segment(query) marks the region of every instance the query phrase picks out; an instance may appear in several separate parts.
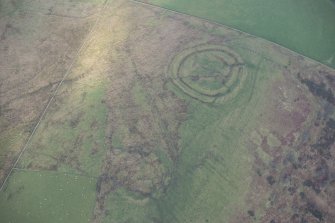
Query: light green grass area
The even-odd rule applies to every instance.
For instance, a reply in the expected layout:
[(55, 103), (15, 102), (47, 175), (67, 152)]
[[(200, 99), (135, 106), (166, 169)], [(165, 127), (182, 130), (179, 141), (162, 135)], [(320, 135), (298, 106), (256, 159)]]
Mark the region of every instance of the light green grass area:
[(243, 142), (240, 142), (242, 133), (240, 132), (239, 125), (228, 125), (223, 123), (228, 122), (233, 124), (237, 117), (233, 115), (233, 111), (237, 108), (237, 104), (233, 104), (218, 108), (208, 107), (198, 102), (192, 101), (190, 108), (189, 119), (183, 126), (181, 130), (181, 145), (182, 149), (181, 156), (175, 170), (173, 181), (164, 197), (157, 202), (160, 209), (161, 217), (166, 222), (218, 222), (219, 219), (223, 220), (228, 220), (233, 210), (234, 206), (243, 203), (244, 192), (248, 190), (248, 168), (250, 164), (248, 160), (248, 153), (243, 146)]
[(269, 40), (284, 46), (292, 50), (312, 58), (332, 67), (335, 67), (335, 5), (329, 0), (320, 0), (316, 1), (312, 0), (247, 0), (213, 0), (209, 1), (203, 0), (149, 0), (150, 3), (181, 12), (201, 17), (242, 30), (249, 33)]
[(0, 194), (0, 214), (2, 223), (48, 223), (71, 222), (89, 222), (94, 204), (95, 192), (95, 179), (85, 177), (46, 172), (36, 172), (18, 171), (13, 174), (5, 191)]
[(139, 195), (134, 193), (129, 192), (123, 189), (119, 189), (111, 193), (106, 204), (106, 216), (102, 222), (105, 223), (117, 222), (146, 223), (152, 223), (157, 222), (157, 219), (159, 219), (159, 214), (155, 206), (154, 202), (150, 199)]
[(99, 175), (102, 160), (105, 154), (105, 131), (107, 115), (107, 109), (102, 100), (105, 92), (105, 86), (101, 84), (91, 88), (85, 86), (83, 91), (79, 91), (67, 99), (61, 99), (66, 101), (59, 109), (49, 114), (36, 133), (34, 139), (26, 153), (23, 156), (19, 164), (20, 168), (44, 169), (55, 170), (67, 172), (74, 172), (82, 174), (97, 176)]
[[(240, 85), (232, 85), (233, 91), (227, 91), (227, 99), (219, 103), (207, 103), (191, 95), (177, 84), (172, 81), (166, 86), (188, 104), (187, 120), (182, 123), (179, 133), (180, 138), (179, 143), (181, 151), (177, 161), (173, 163), (164, 152), (157, 149), (156, 153), (158, 158), (167, 168), (171, 167), (172, 175), (171, 182), (164, 191), (147, 199), (135, 193), (119, 189), (110, 194), (107, 203), (107, 215), (104, 222), (160, 222), (164, 223), (205, 222), (230, 222), (236, 209), (247, 210), (245, 199), (251, 181), (253, 160), (248, 147), (248, 138), (254, 129), (260, 127), (259, 113), (264, 111), (264, 102), (267, 96), (267, 86), (282, 77), (282, 68), (288, 65), (288, 57), (272, 49), (270, 45), (251, 39), (238, 39), (230, 42), (229, 49), (242, 57), (246, 78)], [(141, 110), (149, 106), (141, 86), (137, 84), (132, 91), (135, 101), (142, 105)], [(171, 64), (171, 69), (177, 69), (178, 63), (182, 60), (173, 60), (176, 64)], [(212, 58), (212, 53), (204, 54), (202, 62), (206, 63), (206, 57)], [(118, 137), (127, 136), (119, 127)], [(184, 72), (188, 71), (193, 66), (189, 65)], [(190, 85), (195, 89), (197, 85)], [(209, 70), (205, 69), (201, 74)], [(202, 64), (206, 69), (206, 64)]]
[[(266, 97), (266, 87), (277, 78), (282, 76), (281, 71), (264, 59), (268, 57), (276, 59), (276, 55), (270, 52), (256, 55), (240, 48), (244, 47), (255, 50), (246, 40), (244, 44), (240, 42), (235, 42), (235, 48), (232, 44), (233, 50), (243, 56), (247, 71), (247, 79), (234, 97), (221, 104), (205, 104), (189, 97), (175, 85), (171, 84), (169, 88), (182, 98), (189, 102), (188, 115), (188, 120), (184, 122), (180, 130), (180, 145), (182, 149), (180, 157), (175, 167), (172, 182), (164, 196), (156, 200), (160, 213), (161, 222), (230, 222), (232, 213), (237, 209), (244, 209), (246, 192), (248, 191), (250, 182), (252, 157), (248, 148), (248, 138), (250, 133), (259, 126), (258, 116), (260, 111), (265, 108), (261, 105)], [(257, 50), (257, 44), (254, 45)]]
[[(257, 101), (252, 96), (258, 88), (256, 99), (262, 99), (262, 86), (266, 86), (273, 77), (267, 76), (268, 70), (258, 65), (263, 58), (242, 50), (248, 72), (246, 81), (235, 97), (222, 104), (207, 104), (191, 98), (171, 82), (168, 86), (179, 97), (186, 100), (189, 104), (187, 121), (182, 124), (180, 131), (180, 141), (181, 153), (177, 162), (173, 163), (164, 150), (156, 149), (155, 153), (164, 166), (172, 171), (172, 181), (165, 192), (161, 192), (149, 197), (143, 196), (138, 193), (131, 192), (124, 189), (117, 189), (109, 195), (106, 204), (106, 215), (103, 222), (134, 222), (138, 223), (151, 222), (217, 222), (228, 221), (236, 207), (243, 208), (245, 195), (248, 190), (251, 160), (244, 141), (256, 120), (252, 116), (258, 114), (254, 107)], [(131, 90), (134, 100), (139, 106), (138, 110), (149, 111), (150, 105), (143, 87), (138, 82)], [(122, 141), (128, 136), (126, 126), (121, 125), (114, 134), (113, 139), (114, 146), (122, 147)], [(236, 46), (235, 51), (240, 50)], [(269, 66), (273, 72), (273, 67)]]
[(18, 126), (20, 127), (15, 128), (1, 134), (0, 141), (0, 169), (4, 163), (3, 163), (8, 155), (8, 152), (9, 154), (11, 148), (16, 148), (20, 146), (23, 143), (27, 136), (25, 135), (27, 134), (23, 134), (21, 129), (19, 128), (22, 126)]

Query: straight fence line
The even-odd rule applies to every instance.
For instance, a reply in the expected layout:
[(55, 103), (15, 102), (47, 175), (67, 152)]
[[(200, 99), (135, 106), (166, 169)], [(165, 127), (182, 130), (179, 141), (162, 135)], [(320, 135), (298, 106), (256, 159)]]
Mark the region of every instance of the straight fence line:
[(62, 172), (46, 170), (37, 170), (21, 168), (15, 168), (17, 167), (13, 168), (13, 170), (27, 172), (45, 173), (52, 173), (56, 175), (58, 175), (56, 174), (63, 175), (61, 174), (65, 175), (78, 176), (90, 178), (97, 179), (100, 177), (83, 174), (77, 173), (66, 172)]

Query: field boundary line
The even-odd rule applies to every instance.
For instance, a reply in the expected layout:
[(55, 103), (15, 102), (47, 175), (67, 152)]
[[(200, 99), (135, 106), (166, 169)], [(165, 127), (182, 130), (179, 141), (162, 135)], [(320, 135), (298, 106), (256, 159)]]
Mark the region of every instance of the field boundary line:
[[(39, 118), (32, 132), (29, 136), (24, 146), (19, 153), (19, 154), (8, 173), (0, 188), (0, 192), (2, 191), (12, 173), (14, 168), (15, 168), (23, 154), (25, 152), (29, 145), (33, 137), (41, 122), (45, 116), (50, 106), (57, 94), (60, 88), (65, 80), (72, 70), (73, 67), (86, 45), (91, 39), (91, 36), (94, 31), (95, 28), (99, 22), (102, 16), (102, 13), (100, 13), (92, 26), (88, 32), (88, 34), (79, 48), (67, 70), (63, 76), (63, 77), (52, 94), (47, 104)], [(101, 12), (103, 12), (106, 8), (108, 4), (109, 0), (106, 0), (102, 5)]]
[(52, 174), (57, 175), (57, 174), (62, 175), (62, 174), (64, 175), (79, 176), (89, 178), (96, 179), (100, 178), (96, 176), (92, 176), (78, 173), (64, 172), (62, 172), (46, 170), (34, 170), (22, 168), (15, 168), (17, 167), (13, 168), (13, 170), (25, 172), (29, 172), (44, 173)]
[(165, 10), (179, 15), (191, 17), (199, 19), (209, 23), (217, 25), (237, 32), (245, 34), (251, 37), (258, 38), (274, 45), (281, 48), (286, 50), (295, 55), (301, 56), (317, 64), (325, 67), (330, 70), (335, 71), (335, 68), (330, 67), (330, 66), (325, 64), (310, 57), (297, 52), (277, 43), (267, 39), (263, 37), (257, 36), (241, 30), (222, 23), (221, 23), (208, 19), (194, 15), (186, 13), (185, 13), (171, 9), (166, 8), (161, 6), (150, 3), (143, 2), (139, 0), (127, 0), (134, 3), (152, 7)]

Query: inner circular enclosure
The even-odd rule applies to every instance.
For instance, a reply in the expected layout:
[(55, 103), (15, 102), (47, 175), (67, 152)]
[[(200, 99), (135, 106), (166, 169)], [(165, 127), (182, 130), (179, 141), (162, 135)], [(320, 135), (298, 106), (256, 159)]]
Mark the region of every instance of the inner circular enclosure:
[(216, 90), (220, 89), (228, 83), (232, 76), (232, 67), (237, 62), (235, 58), (222, 50), (204, 50), (202, 51), (194, 52), (185, 57), (180, 65), (179, 70), (177, 74), (181, 81), (190, 86), (201, 91), (201, 89), (208, 90)]
[(243, 62), (239, 55), (227, 47), (216, 45), (199, 45), (185, 50), (176, 55), (169, 67), (169, 71), (173, 76), (173, 82), (185, 93), (194, 98), (203, 102), (213, 102), (218, 100), (222, 101), (224, 96), (225, 97), (237, 90), (243, 81), (245, 75), (242, 75), (243, 66)]

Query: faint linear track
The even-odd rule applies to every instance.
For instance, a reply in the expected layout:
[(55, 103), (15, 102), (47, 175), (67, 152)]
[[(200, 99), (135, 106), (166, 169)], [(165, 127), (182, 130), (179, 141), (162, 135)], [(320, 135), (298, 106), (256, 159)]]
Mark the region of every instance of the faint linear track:
[(13, 168), (13, 170), (25, 172), (29, 172), (42, 173), (52, 173), (56, 175), (63, 175), (61, 174), (66, 175), (77, 176), (89, 178), (96, 179), (98, 179), (98, 177), (84, 174), (68, 172), (62, 172), (46, 170), (36, 170), (20, 168)]
[(95, 16), (96, 15), (101, 11), (99, 10), (96, 11), (98, 12), (93, 12), (86, 15), (80, 16), (76, 16), (63, 14), (49, 13), (43, 13), (36, 10), (22, 10), (27, 13), (43, 16), (56, 17), (62, 18), (77, 19), (83, 19)]
[(301, 56), (321, 66), (323, 66), (334, 71), (335, 71), (335, 68), (333, 68), (327, 65), (307, 56), (299, 53), (279, 44), (272, 41), (246, 32), (232, 27), (225, 24), (220, 23), (204, 18), (190, 14), (181, 12), (171, 9), (166, 8), (164, 7), (149, 3), (144, 2), (137, 0), (128, 0), (136, 4), (139, 4), (156, 8), (161, 9), (172, 12), (179, 15), (191, 17), (196, 18), (209, 23), (217, 25), (223, 27), (227, 29), (233, 30), (237, 32), (245, 34), (251, 37), (258, 38), (274, 45), (282, 49), (284, 49), (295, 55)]
[[(41, 122), (45, 116), (50, 106), (57, 94), (60, 88), (67, 77), (70, 73), (75, 63), (83, 50), (91, 39), (91, 35), (94, 31), (94, 30), (101, 18), (103, 13), (100, 13), (98, 17), (90, 29), (85, 40), (78, 50), (72, 62), (62, 78), (48, 102), (32, 132), (28, 138), (24, 146), (20, 152), (17, 158), (13, 164), (7, 175), (0, 188), (0, 192), (2, 191), (13, 171), (23, 154), (25, 152), (29, 145), (33, 137)], [(108, 4), (109, 0), (106, 0), (103, 4), (101, 11), (102, 12), (105, 10)]]
[[(4, 14), (0, 14), (0, 18), (5, 17), (15, 12), (20, 10), (20, 11), (32, 14), (34, 14), (42, 16), (60, 17), (63, 18), (81, 19), (92, 17), (99, 13), (100, 12), (99, 8), (98, 10), (93, 10), (95, 11), (88, 14), (80, 16), (68, 15), (64, 14), (50, 13), (43, 13), (39, 10), (28, 9), (24, 9), (19, 6), (16, 6), (14, 9)], [(107, 0), (106, 0), (100, 5), (104, 5), (105, 4)], [(43, 10), (42, 8), (41, 10)]]

